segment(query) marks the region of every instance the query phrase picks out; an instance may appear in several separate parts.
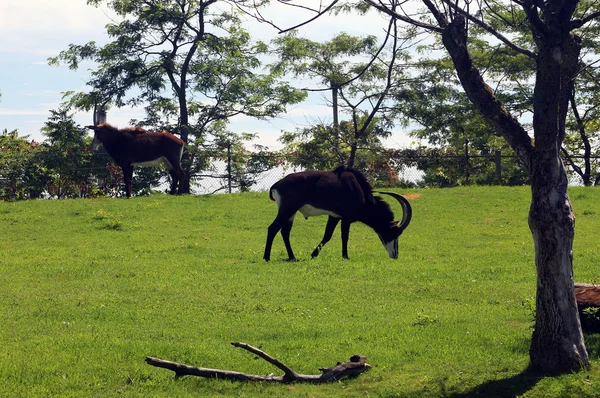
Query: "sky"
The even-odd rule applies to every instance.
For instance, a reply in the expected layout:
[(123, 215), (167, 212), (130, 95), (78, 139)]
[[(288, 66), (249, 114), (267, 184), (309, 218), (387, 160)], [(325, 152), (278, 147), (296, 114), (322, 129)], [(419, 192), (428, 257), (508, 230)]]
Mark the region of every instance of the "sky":
[[(48, 58), (56, 56), (71, 44), (83, 44), (95, 40), (100, 46), (108, 41), (105, 25), (116, 17), (105, 5), (99, 8), (88, 6), (86, 0), (0, 0), (0, 127), (0, 131), (18, 129), (20, 135), (36, 141), (45, 140), (40, 131), (48, 119), (51, 109), (58, 109), (66, 91), (89, 91), (85, 84), (89, 77), (89, 71), (85, 66), (73, 71), (65, 66), (48, 66)], [(257, 133), (259, 138), (254, 142), (277, 150), (282, 145), (277, 141), (282, 131), (290, 131), (310, 125), (317, 121), (331, 122), (331, 111), (323, 94), (311, 93), (307, 101), (288, 108), (288, 112), (280, 118), (266, 121), (243, 117), (237, 117), (231, 121), (230, 128), (235, 133)], [(299, 29), (300, 36), (319, 41), (326, 41), (342, 31), (358, 36), (382, 33), (386, 23), (375, 13), (367, 16), (352, 16), (321, 18)], [(290, 7), (272, 6), (265, 11), (265, 15), (275, 20), (283, 27), (291, 27), (304, 21), (308, 15)], [(128, 127), (131, 118), (141, 118), (143, 114), (142, 108), (111, 108), (108, 113), (108, 122), (118, 127)], [(269, 25), (248, 20), (247, 27), (254, 39), (269, 41), (277, 36), (277, 31)], [(408, 147), (412, 141), (399, 127), (385, 144), (391, 147)], [(77, 112), (74, 117), (76, 122), (82, 126), (92, 124), (92, 112)], [(298, 87), (306, 87), (306, 82), (298, 82)]]

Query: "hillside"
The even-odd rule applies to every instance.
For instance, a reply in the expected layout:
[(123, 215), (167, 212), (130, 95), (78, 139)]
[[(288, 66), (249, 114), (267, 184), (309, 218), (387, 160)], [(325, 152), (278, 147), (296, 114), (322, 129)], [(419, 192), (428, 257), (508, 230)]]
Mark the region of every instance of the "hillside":
[[(298, 262), (289, 263), (281, 238), (276, 237), (270, 264), (262, 260), (266, 231), (276, 214), (276, 205), (263, 193), (184, 197), (156, 196), (141, 198), (16, 202), (0, 202), (0, 342), (0, 390), (4, 396), (159, 396), (365, 396), (516, 395), (534, 397), (596, 396), (600, 382), (600, 339), (593, 334), (585, 337), (594, 368), (588, 372), (545, 379), (525, 373), (534, 314), (535, 276), (533, 245), (527, 224), (530, 188), (476, 187), (441, 190), (431, 189), (400, 191), (410, 199), (414, 212), (413, 221), (400, 240), (400, 259), (391, 261), (376, 235), (367, 227), (355, 223), (350, 230), (349, 260), (342, 260), (339, 229), (315, 261), (309, 256), (322, 237), (326, 218), (296, 219), (290, 236)], [(198, 366), (260, 374), (279, 373), (275, 368), (230, 344), (237, 340), (259, 347), (303, 374), (318, 373), (318, 367), (328, 367), (355, 354), (366, 355), (373, 369), (357, 379), (321, 386), (246, 384), (187, 377), (175, 381), (170, 371), (147, 366), (143, 358), (152, 356)], [(590, 283), (599, 282), (600, 189), (577, 187), (570, 190), (576, 216), (575, 281)]]

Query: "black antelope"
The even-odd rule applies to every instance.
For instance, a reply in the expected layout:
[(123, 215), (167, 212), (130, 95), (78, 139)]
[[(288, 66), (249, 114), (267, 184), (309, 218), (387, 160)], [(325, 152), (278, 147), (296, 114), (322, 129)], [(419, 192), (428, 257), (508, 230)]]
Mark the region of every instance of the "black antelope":
[(132, 128), (118, 129), (108, 124), (104, 123), (96, 126), (85, 126), (94, 131), (94, 139), (92, 145), (92, 150), (96, 150), (102, 145), (107, 152), (122, 169), (127, 197), (131, 197), (131, 186), (134, 166), (157, 166), (163, 164), (167, 166), (172, 179), (170, 193), (175, 194), (177, 190), (177, 184), (184, 174), (181, 164), (181, 159), (183, 152), (184, 142), (179, 138), (167, 132), (148, 132), (141, 128)]
[(325, 215), (329, 216), (323, 239), (312, 253), (312, 257), (316, 257), (322, 248), (331, 238), (335, 228), (341, 219), (342, 225), (342, 257), (348, 258), (347, 245), (351, 223), (359, 221), (369, 226), (376, 232), (391, 258), (398, 259), (398, 239), (412, 219), (412, 208), (407, 199), (393, 192), (376, 192), (389, 195), (399, 201), (403, 209), (402, 221), (395, 221), (393, 213), (387, 203), (380, 196), (374, 196), (372, 188), (363, 175), (358, 171), (341, 166), (333, 171), (308, 171), (291, 174), (274, 184), (270, 189), (270, 198), (278, 204), (278, 215), (269, 227), (263, 260), (269, 261), (274, 236), (280, 231), (290, 260), (295, 260), (289, 238), (296, 212), (300, 211), (305, 217)]

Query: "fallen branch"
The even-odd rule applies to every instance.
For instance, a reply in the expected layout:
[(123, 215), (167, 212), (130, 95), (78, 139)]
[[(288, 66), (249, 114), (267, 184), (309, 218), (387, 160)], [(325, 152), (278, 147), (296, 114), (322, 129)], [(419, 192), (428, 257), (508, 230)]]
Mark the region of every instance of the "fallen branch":
[(239, 342), (232, 342), (231, 344), (236, 347), (242, 348), (260, 357), (285, 372), (283, 376), (266, 376), (247, 374), (233, 371), (207, 368), (201, 368), (151, 357), (146, 357), (146, 362), (150, 365), (167, 369), (175, 372), (175, 377), (180, 377), (188, 375), (209, 378), (214, 378), (241, 381), (260, 381), (282, 383), (304, 382), (307, 383), (320, 383), (331, 382), (346, 378), (353, 378), (368, 370), (372, 367), (366, 363), (366, 357), (357, 355), (352, 356), (348, 362), (339, 362), (334, 367), (328, 368), (320, 368), (322, 375), (306, 375), (297, 373), (289, 367), (270, 355), (248, 344)]
[(575, 295), (582, 328), (587, 332), (600, 333), (600, 285), (587, 284), (579, 283), (575, 283)]

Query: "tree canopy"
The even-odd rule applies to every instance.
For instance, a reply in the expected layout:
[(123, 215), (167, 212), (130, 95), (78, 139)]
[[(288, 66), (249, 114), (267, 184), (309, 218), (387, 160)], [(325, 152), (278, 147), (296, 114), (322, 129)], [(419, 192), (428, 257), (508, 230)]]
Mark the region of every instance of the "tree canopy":
[(107, 4), (123, 19), (107, 26), (107, 32), (112, 41), (100, 48), (93, 41), (82, 45), (72, 44), (56, 57), (49, 60), (51, 64), (65, 63), (72, 68), (78, 68), (82, 61), (91, 60), (97, 65), (88, 83), (91, 92), (74, 94), (71, 103), (82, 109), (103, 109), (109, 106), (144, 105), (147, 119), (135, 121), (139, 126), (152, 126), (179, 134), (187, 145), (183, 163), (186, 177), (180, 188), (180, 193), (190, 193), (190, 180), (203, 166), (201, 148), (215, 130), (223, 129), (223, 123), (237, 115), (245, 115), (256, 118), (276, 117), (285, 111), (287, 105), (302, 101), (307, 94), (294, 88), (282, 78), (284, 73), (276, 71), (261, 73), (262, 57), (268, 55), (268, 45), (253, 41), (247, 32), (240, 27), (240, 14), (223, 2), (215, 0), (181, 0), (175, 1), (153, 0), (88, 0), (91, 5)]

